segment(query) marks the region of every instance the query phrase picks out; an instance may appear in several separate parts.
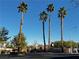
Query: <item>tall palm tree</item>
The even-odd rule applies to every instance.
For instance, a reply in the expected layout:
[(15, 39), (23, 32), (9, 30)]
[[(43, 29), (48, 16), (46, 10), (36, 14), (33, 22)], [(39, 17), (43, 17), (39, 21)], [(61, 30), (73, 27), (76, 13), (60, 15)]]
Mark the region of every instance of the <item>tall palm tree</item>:
[[(50, 47), (50, 29), (51, 25), (50, 27), (51, 23), (51, 20), (50, 19), (51, 15), (49, 15), (49, 19), (48, 23), (49, 21), (49, 26), (48, 37), (48, 47)], [(51, 13), (54, 11), (54, 5), (53, 4), (49, 4), (47, 10), (50, 14)]]
[(44, 51), (46, 51), (46, 47), (45, 36), (45, 23), (47, 19), (47, 15), (48, 16), (46, 12), (44, 11), (40, 13), (40, 20), (42, 21), (43, 29), (43, 34), (44, 46)]
[(60, 9), (58, 15), (58, 16), (61, 20), (61, 43), (62, 53), (64, 51), (63, 48), (63, 20), (66, 15), (66, 11), (64, 7), (63, 7), (61, 8)]
[(21, 16), (22, 18), (20, 24), (20, 28), (19, 35), (18, 44), (19, 42), (18, 47), (18, 52), (21, 51), (20, 42), (21, 44), (21, 39), (22, 29), (24, 18), (24, 13), (26, 12), (27, 8), (27, 3), (26, 5), (23, 1), (18, 7), (18, 11), (21, 12)]

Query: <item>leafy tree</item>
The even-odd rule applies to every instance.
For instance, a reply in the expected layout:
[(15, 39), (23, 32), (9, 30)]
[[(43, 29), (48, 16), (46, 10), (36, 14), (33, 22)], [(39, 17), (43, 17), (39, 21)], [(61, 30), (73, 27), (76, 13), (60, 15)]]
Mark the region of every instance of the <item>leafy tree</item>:
[(55, 41), (54, 43), (54, 47), (60, 48), (61, 46), (61, 41)]
[(77, 42), (77, 46), (79, 49), (79, 42)]
[(61, 43), (62, 53), (63, 51), (63, 20), (66, 15), (66, 11), (64, 7), (63, 7), (61, 8), (60, 9), (58, 15), (59, 19), (60, 17), (61, 25)]
[[(20, 45), (19, 46), (21, 49), (21, 50), (27, 47), (26, 39), (23, 33), (21, 35), (21, 42), (19, 43)], [(13, 42), (11, 42), (14, 47), (14, 48), (18, 48), (18, 42), (19, 35), (18, 35), (14, 37), (12, 41)]]
[(4, 27), (2, 28), (0, 28), (0, 42), (4, 42), (6, 41), (11, 37), (8, 37), (9, 31)]
[[(77, 47), (77, 43), (73, 41), (63, 41), (63, 46), (69, 48), (70, 47), (75, 48), (73, 47)], [(54, 43), (54, 47), (59, 48), (61, 48), (61, 41), (55, 41)]]
[(48, 38), (48, 44), (50, 48), (50, 28), (51, 22), (50, 18), (51, 14), (49, 13), (52, 13), (54, 11), (54, 7), (53, 4), (49, 4), (47, 10), (47, 11), (50, 15), (49, 16), (49, 29), (48, 27), (49, 31)]
[(12, 44), (14, 48), (18, 48), (18, 35), (14, 36), (14, 37), (11, 42), (11, 44)]
[(12, 41), (8, 42), (7, 41), (6, 47), (9, 48), (14, 48), (13, 44), (10, 42)]
[(48, 16), (46, 12), (44, 11), (40, 13), (40, 19), (42, 22), (43, 30), (43, 34), (44, 46), (44, 51), (46, 51), (46, 47), (45, 36), (45, 23), (47, 19), (47, 15)]

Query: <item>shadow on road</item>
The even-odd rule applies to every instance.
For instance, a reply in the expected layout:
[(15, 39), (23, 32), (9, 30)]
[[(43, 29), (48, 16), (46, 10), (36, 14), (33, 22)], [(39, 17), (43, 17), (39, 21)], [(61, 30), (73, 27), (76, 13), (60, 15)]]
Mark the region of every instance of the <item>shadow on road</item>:
[(68, 57), (52, 57), (49, 59), (79, 59), (79, 56), (70, 56)]

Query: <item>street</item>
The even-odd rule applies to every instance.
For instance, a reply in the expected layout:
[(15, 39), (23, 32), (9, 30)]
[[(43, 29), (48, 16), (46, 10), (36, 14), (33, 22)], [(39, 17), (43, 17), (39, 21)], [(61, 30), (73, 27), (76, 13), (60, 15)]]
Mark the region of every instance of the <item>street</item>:
[(30, 54), (22, 56), (12, 55), (0, 55), (0, 59), (76, 59), (74, 58), (78, 59), (79, 58), (79, 54), (66, 54), (60, 53), (62, 54), (57, 53), (59, 54), (55, 53), (57, 54), (51, 53), (43, 53), (45, 54), (41, 53), (30, 53)]

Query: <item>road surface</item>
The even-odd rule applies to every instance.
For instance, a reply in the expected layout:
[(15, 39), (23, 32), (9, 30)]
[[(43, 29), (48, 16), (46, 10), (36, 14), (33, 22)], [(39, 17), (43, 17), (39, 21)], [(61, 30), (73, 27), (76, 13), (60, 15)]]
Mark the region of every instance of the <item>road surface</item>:
[(0, 59), (79, 59), (79, 54), (68, 54), (58, 53), (54, 54), (56, 53), (30, 53), (30, 54), (22, 56), (12, 55), (0, 55)]

